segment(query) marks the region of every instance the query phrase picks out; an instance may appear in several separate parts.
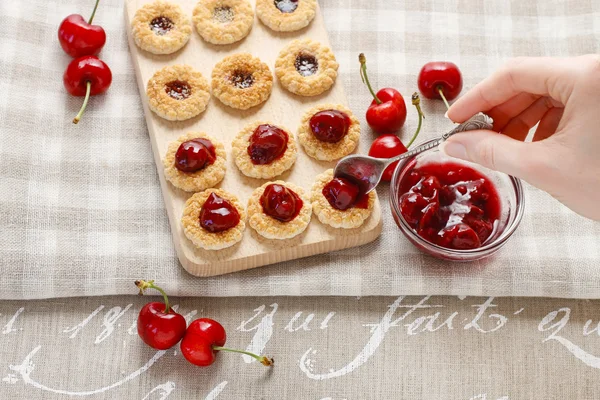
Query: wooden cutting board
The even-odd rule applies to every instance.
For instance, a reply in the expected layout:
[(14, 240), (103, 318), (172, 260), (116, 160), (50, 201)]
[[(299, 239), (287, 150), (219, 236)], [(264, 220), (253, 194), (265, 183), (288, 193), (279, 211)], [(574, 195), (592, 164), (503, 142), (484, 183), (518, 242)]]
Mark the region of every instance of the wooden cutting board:
[[(235, 110), (224, 105), (212, 96), (206, 111), (199, 116), (183, 122), (173, 122), (162, 119), (149, 110), (146, 93), (146, 84), (155, 71), (165, 66), (175, 64), (189, 64), (210, 80), (213, 66), (226, 56), (240, 52), (249, 52), (268, 64), (273, 74), (276, 59), (281, 49), (296, 38), (311, 38), (329, 46), (329, 42), (319, 7), (314, 21), (306, 29), (291, 33), (276, 33), (264, 26), (256, 16), (252, 31), (247, 38), (235, 44), (222, 46), (213, 45), (203, 41), (194, 29), (189, 42), (182, 50), (170, 55), (154, 55), (137, 48), (131, 34), (130, 23), (137, 9), (152, 0), (125, 0), (125, 11), (129, 43), (143, 105), (153, 151), (176, 250), (183, 267), (190, 273), (197, 276), (213, 276), (361, 245), (373, 241), (381, 232), (381, 208), (378, 200), (371, 216), (362, 227), (351, 230), (335, 229), (322, 224), (314, 215), (308, 229), (298, 237), (283, 241), (264, 240), (248, 225), (243, 240), (231, 248), (218, 251), (208, 251), (195, 248), (185, 236), (180, 221), (185, 201), (192, 195), (175, 188), (164, 178), (162, 161), (169, 142), (190, 131), (203, 131), (222, 140), (227, 152), (227, 173), (220, 187), (235, 194), (246, 204), (253, 190), (267, 181), (245, 177), (237, 168), (231, 155), (231, 143), (236, 134), (246, 125), (255, 120), (268, 120), (285, 127), (295, 134), (303, 113), (315, 105), (325, 103), (339, 103), (347, 105), (347, 100), (342, 83), (339, 79), (331, 90), (319, 96), (307, 98), (294, 95), (282, 88), (275, 76), (272, 95), (265, 104), (245, 111)], [(298, 142), (298, 157), (293, 169), (276, 178), (292, 182), (310, 191), (315, 176), (334, 166), (335, 162), (319, 162), (306, 155)], [(191, 18), (196, 0), (175, 0)]]

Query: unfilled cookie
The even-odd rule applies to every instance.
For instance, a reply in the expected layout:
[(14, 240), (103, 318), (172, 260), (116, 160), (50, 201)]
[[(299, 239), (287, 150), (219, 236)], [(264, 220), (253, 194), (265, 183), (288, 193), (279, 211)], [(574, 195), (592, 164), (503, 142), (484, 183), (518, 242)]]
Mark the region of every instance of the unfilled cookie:
[(147, 89), (147, 93), (150, 109), (162, 118), (173, 121), (180, 121), (189, 119), (198, 115), (205, 110), (210, 98), (210, 94), (208, 82), (200, 72), (196, 71), (189, 65), (175, 65), (165, 67), (157, 71), (148, 82)]
[[(304, 232), (310, 222), (312, 211), (312, 207), (309, 196), (306, 195), (304, 189), (292, 183), (281, 181), (267, 182), (253, 192), (248, 203), (248, 221), (250, 226), (254, 229), (262, 236), (268, 239), (290, 239)], [(282, 221), (266, 214), (263, 206), (261, 200), (266, 188), (271, 185), (280, 185), (291, 191), (301, 199), (302, 204), (299, 210), (294, 210), (297, 214), (291, 221)]]
[(260, 104), (267, 100), (271, 94), (273, 77), (268, 65), (263, 62), (258, 58), (246, 53), (240, 53), (226, 57), (221, 61), (215, 65), (212, 74), (212, 88), (214, 96), (218, 98), (223, 103), (233, 108), (245, 110)]
[[(205, 191), (195, 194), (187, 200), (183, 211), (182, 224), (185, 236), (197, 247), (207, 250), (218, 250), (230, 247), (242, 240), (245, 227), (246, 213), (243, 206), (235, 195), (231, 194), (220, 189), (208, 189)], [(211, 232), (201, 226), (200, 218), (203, 207), (209, 198), (213, 193), (225, 201), (236, 210), (239, 216), (239, 222), (233, 227), (224, 231), (218, 232)]]
[[(298, 132), (298, 139), (304, 148), (305, 152), (310, 156), (318, 160), (327, 161), (337, 160), (353, 152), (357, 146), (360, 136), (360, 122), (354, 115), (350, 109), (340, 104), (322, 104), (314, 107), (306, 112), (303, 117)], [(335, 142), (320, 140), (315, 134), (311, 125), (312, 119), (317, 113), (331, 111), (343, 113), (348, 117), (348, 124), (346, 132), (340, 140)]]
[(200, 0), (194, 9), (192, 18), (197, 31), (202, 38), (208, 42), (219, 45), (230, 44), (237, 42), (247, 36), (251, 30), (254, 19), (254, 13), (251, 5), (248, 0)]
[(330, 169), (317, 176), (313, 185), (311, 193), (311, 199), (313, 211), (319, 220), (324, 224), (330, 225), (335, 228), (341, 228), (350, 229), (360, 227), (371, 214), (377, 197), (375, 190), (371, 191), (369, 194), (368, 204), (366, 209), (353, 207), (343, 211), (333, 208), (323, 194), (323, 189), (333, 178), (333, 169)]
[(171, 54), (182, 48), (189, 40), (192, 30), (189, 18), (183, 11), (180, 6), (166, 1), (159, 0), (152, 3), (147, 4), (138, 9), (135, 14), (131, 24), (133, 37), (137, 46), (144, 50), (154, 54)]
[(289, 32), (299, 30), (309, 25), (314, 18), (316, 13), (317, 0), (256, 0), (256, 11), (258, 16), (264, 24), (274, 31)]
[[(290, 131), (283, 127), (267, 121), (258, 121), (249, 124), (241, 131), (238, 134), (232, 143), (232, 153), (236, 164), (242, 173), (249, 177), (260, 179), (269, 179), (279, 175), (292, 167), (296, 160), (297, 156), (297, 150), (294, 138)], [(261, 141), (269, 140), (268, 135), (274, 135), (275, 134), (282, 135), (286, 138), (285, 143), (275, 143), (279, 147), (280, 151), (275, 155), (268, 157), (264, 153), (265, 146), (261, 146)], [(273, 138), (266, 144), (271, 146), (268, 150), (273, 149)], [(276, 137), (275, 139), (282, 142), (280, 138)]]
[(302, 96), (316, 96), (330, 89), (336, 81), (339, 64), (337, 62), (333, 53), (330, 48), (310, 39), (299, 39), (293, 41), (285, 48), (280, 53), (275, 66), (275, 72), (283, 87), (289, 91)]
[[(226, 152), (223, 144), (214, 138), (202, 132), (190, 132), (180, 137), (175, 141), (170, 143), (163, 161), (165, 177), (174, 186), (185, 191), (192, 192), (198, 192), (214, 186), (224, 178), (226, 170)], [(195, 139), (204, 139), (209, 141), (214, 148), (214, 161), (194, 172), (186, 172), (178, 168), (177, 163), (176, 155), (180, 147), (184, 143), (194, 140)]]

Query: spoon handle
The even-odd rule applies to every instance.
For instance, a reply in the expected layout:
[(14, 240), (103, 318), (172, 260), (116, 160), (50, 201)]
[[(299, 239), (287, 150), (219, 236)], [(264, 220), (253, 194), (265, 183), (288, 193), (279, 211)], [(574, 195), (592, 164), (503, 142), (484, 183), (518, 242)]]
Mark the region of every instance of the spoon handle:
[(439, 138), (435, 140), (416, 147), (411, 150), (389, 160), (388, 165), (394, 162), (408, 158), (409, 158), (439, 146), (443, 142), (453, 135), (460, 132), (483, 129), (488, 130), (492, 129), (493, 125), (493, 121), (492, 118), (480, 112), (476, 114), (468, 120), (460, 124), (450, 131), (444, 134)]

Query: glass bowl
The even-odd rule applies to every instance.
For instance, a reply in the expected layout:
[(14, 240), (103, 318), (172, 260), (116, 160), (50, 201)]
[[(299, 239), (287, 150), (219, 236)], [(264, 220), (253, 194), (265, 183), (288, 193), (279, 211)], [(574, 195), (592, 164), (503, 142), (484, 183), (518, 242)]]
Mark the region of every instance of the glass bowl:
[[(520, 224), (524, 210), (524, 197), (523, 188), (520, 180), (511, 176), (491, 170), (476, 164), (448, 157), (436, 149), (433, 149), (402, 161), (397, 166), (391, 181), (390, 200), (392, 213), (395, 221), (401, 231), (417, 248), (426, 253), (440, 259), (456, 261), (475, 261), (491, 255), (500, 249), (512, 235)], [(489, 239), (480, 248), (465, 250), (458, 250), (445, 248), (432, 243), (419, 236), (416, 232), (406, 221), (400, 212), (399, 198), (404, 193), (399, 193), (400, 184), (405, 175), (418, 165), (434, 162), (446, 162), (448, 161), (469, 167), (478, 171), (491, 180), (498, 192), (501, 202), (501, 215), (498, 227)], [(432, 140), (425, 143), (433, 142)]]

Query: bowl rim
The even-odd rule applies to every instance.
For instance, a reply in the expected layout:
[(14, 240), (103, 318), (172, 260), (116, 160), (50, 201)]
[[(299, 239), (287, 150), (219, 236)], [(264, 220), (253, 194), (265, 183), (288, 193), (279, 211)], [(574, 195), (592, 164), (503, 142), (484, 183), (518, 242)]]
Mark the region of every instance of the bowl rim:
[[(422, 153), (420, 153), (399, 162), (394, 170), (391, 182), (389, 201), (393, 213), (397, 215), (396, 219), (402, 226), (400, 230), (406, 235), (410, 235), (411, 239), (417, 242), (424, 247), (432, 251), (456, 255), (475, 255), (499, 248), (509, 239), (516, 230), (520, 224), (524, 213), (525, 203), (525, 197), (522, 183), (520, 179), (510, 175), (497, 171), (493, 172), (509, 177), (517, 199), (517, 204), (515, 217), (510, 225), (505, 228), (501, 235), (486, 245), (473, 249), (460, 250), (446, 248), (430, 242), (419, 236), (405, 220), (400, 211), (399, 202), (394, 200), (398, 197), (399, 187), (398, 179), (404, 167)], [(415, 147), (431, 143), (439, 139), (435, 138), (415, 145)]]

